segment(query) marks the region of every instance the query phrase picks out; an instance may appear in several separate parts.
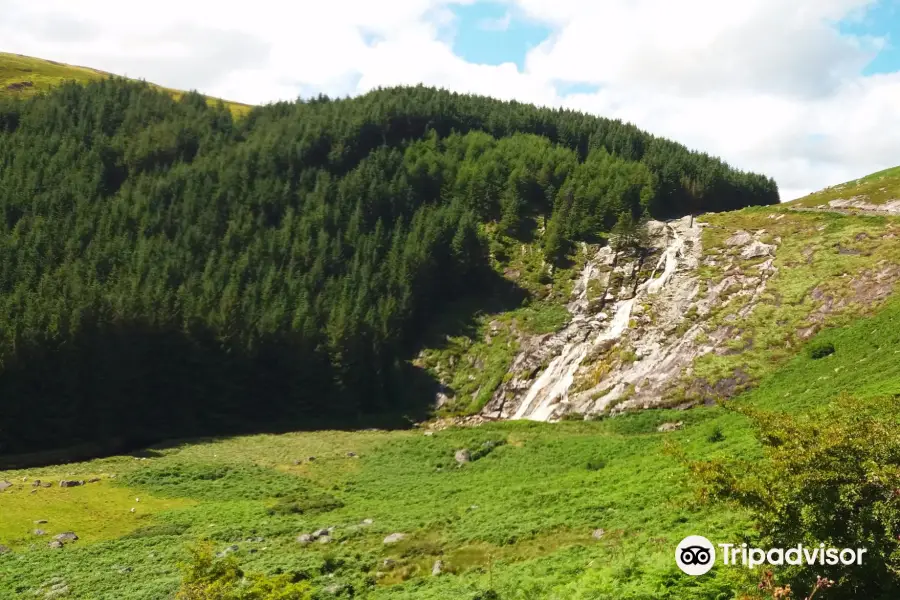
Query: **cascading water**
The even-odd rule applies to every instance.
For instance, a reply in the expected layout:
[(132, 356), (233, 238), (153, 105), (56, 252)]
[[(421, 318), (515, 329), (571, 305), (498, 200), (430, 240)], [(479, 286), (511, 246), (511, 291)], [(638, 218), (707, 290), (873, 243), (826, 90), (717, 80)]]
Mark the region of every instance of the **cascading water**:
[[(567, 341), (536, 380), (531, 384), (511, 418), (544, 421), (550, 420), (562, 405), (568, 401), (568, 394), (579, 368), (586, 357), (598, 346), (618, 340), (627, 331), (635, 301), (643, 294), (656, 294), (666, 286), (678, 268), (679, 257), (683, 255), (684, 240), (673, 226), (667, 224), (663, 229), (666, 239), (665, 249), (650, 278), (638, 287), (634, 297), (616, 302), (614, 316), (599, 331), (596, 336), (592, 335), (597, 322), (589, 320), (587, 296), (588, 283), (598, 267), (594, 261), (589, 261), (582, 272), (581, 277), (575, 288), (576, 299), (568, 306), (574, 316), (572, 321), (558, 336)], [(583, 336), (587, 327), (589, 335)], [(655, 276), (661, 267), (663, 272)]]

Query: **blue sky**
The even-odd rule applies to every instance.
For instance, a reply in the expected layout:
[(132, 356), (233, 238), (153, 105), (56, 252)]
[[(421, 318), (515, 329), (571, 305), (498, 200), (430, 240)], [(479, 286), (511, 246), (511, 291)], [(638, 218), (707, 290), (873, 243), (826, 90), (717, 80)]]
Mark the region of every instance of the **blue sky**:
[(453, 11), (456, 17), (454, 42), (452, 47), (455, 54), (469, 62), (480, 64), (497, 65), (511, 62), (516, 64), (520, 71), (524, 69), (524, 60), (528, 51), (548, 38), (553, 31), (546, 25), (527, 18), (510, 6), (495, 2), (479, 2), (474, 4), (454, 7)]
[[(491, 65), (514, 63), (522, 72), (527, 52), (549, 38), (553, 32), (549, 26), (533, 19), (529, 19), (513, 6), (492, 0), (484, 0), (473, 4), (452, 6), (452, 11), (455, 15), (453, 49), (456, 55), (471, 63)], [(900, 0), (879, 0), (876, 4), (841, 22), (837, 29), (844, 35), (886, 37), (886, 45), (865, 69), (863, 75), (900, 72)], [(560, 82), (558, 89), (562, 95), (577, 93), (593, 93), (598, 87), (570, 82)]]
[(890, 73), (900, 71), (900, 0), (881, 0), (877, 5), (870, 9), (858, 19), (854, 18), (844, 20), (840, 25), (839, 29), (843, 34), (864, 35), (887, 38), (887, 44), (864, 70), (865, 75), (881, 73)]

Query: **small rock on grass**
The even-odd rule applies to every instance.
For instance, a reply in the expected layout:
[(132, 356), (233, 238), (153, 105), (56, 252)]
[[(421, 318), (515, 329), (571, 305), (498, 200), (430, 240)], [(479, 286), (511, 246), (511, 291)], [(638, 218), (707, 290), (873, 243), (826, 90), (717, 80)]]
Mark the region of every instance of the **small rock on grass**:
[(47, 524), (48, 522), (47, 520), (43, 519), (38, 519), (40, 520), (35, 520), (34, 523), (36, 525)]
[(383, 543), (387, 545), (397, 543), (401, 541), (407, 537), (405, 533), (394, 533), (384, 538)]
[(46, 532), (42, 529), (36, 529), (33, 531), (33, 535), (38, 536), (42, 536), (46, 534)]
[(432, 571), (432, 576), (437, 576), (441, 574), (443, 569), (443, 562), (440, 560), (438, 560), (434, 563)]
[(54, 540), (63, 542), (76, 541), (80, 538), (73, 532), (65, 532), (54, 536)]
[(592, 534), (593, 539), (601, 539), (605, 534), (605, 530), (601, 528), (597, 529), (595, 529)]
[(59, 541), (56, 540), (52, 541), (48, 544), (49, 547), (55, 549), (59, 549), (63, 548), (63, 543)]
[(460, 464), (464, 464), (470, 462), (471, 455), (468, 449), (462, 449), (455, 452), (455, 458), (456, 462)]
[(0, 481), (0, 492), (4, 491), (10, 488), (14, 485), (8, 481)]

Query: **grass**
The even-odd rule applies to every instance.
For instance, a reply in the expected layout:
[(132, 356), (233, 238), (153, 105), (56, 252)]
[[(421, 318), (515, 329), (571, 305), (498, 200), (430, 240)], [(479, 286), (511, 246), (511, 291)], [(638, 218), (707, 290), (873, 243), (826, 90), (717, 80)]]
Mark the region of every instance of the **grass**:
[[(333, 584), (351, 585), (357, 597), (401, 599), (472, 598), (492, 585), (502, 598), (731, 598), (756, 583), (745, 571), (717, 568), (701, 579), (682, 575), (672, 562), (672, 548), (687, 534), (705, 534), (717, 540), (750, 541), (756, 534), (747, 516), (727, 506), (698, 503), (684, 467), (666, 448), (674, 442), (692, 457), (759, 457), (760, 449), (747, 423), (738, 415), (716, 406), (684, 411), (658, 410), (595, 421), (569, 421), (553, 424), (510, 422), (444, 430), (427, 437), (420, 431), (327, 432), (251, 436), (187, 443), (151, 450), (145, 459), (118, 457), (54, 468), (10, 471), (0, 475), (17, 486), (0, 494), (0, 542), (14, 549), (0, 558), (0, 598), (29, 595), (55, 577), (67, 582), (74, 598), (139, 600), (171, 597), (178, 584), (177, 562), (186, 558), (186, 544), (201, 537), (213, 540), (218, 551), (235, 544), (241, 565), (250, 571), (295, 573), (322, 588)], [(809, 412), (847, 391), (866, 396), (900, 393), (900, 299), (893, 299), (873, 314), (821, 332), (807, 344), (833, 343), (835, 353), (815, 360), (804, 350), (763, 376), (757, 388), (733, 401), (774, 409)], [(74, 530), (82, 539), (59, 551), (28, 542), (35, 519), (49, 519), (49, 531)], [(117, 477), (79, 488), (30, 491), (30, 479), (82, 478), (116, 472)], [(273, 511), (272, 507), (299, 498), (332, 498), (338, 501), (313, 510)], [(334, 526), (332, 544), (297, 544), (296, 535)], [(467, 447), (477, 459), (458, 467), (453, 453)], [(397, 531), (410, 536), (396, 546), (384, 546), (381, 539)], [(657, 427), (667, 421), (683, 421), (681, 431), (657, 434)], [(444, 562), (444, 575), (433, 577), (430, 570), (436, 559)], [(598, 540), (590, 534), (599, 527), (605, 532)], [(128, 510), (133, 505), (143, 513), (135, 518)]]
[[(94, 80), (110, 77), (113, 75), (99, 70), (14, 54), (0, 52), (0, 98), (9, 97), (18, 97), (25, 98), (46, 92), (67, 81), (73, 81), (84, 84)], [(253, 108), (249, 105), (225, 101), (226, 105), (236, 117), (244, 116)], [(183, 92), (156, 86), (168, 92), (177, 100)], [(208, 98), (209, 104), (214, 104), (218, 99)]]
[(705, 336), (722, 327), (731, 327), (728, 354), (706, 354), (695, 362), (692, 378), (713, 382), (732, 376), (739, 370), (756, 382), (781, 367), (805, 346), (807, 334), (823, 328), (843, 325), (879, 310), (883, 301), (875, 296), (885, 291), (875, 275), (900, 261), (900, 246), (888, 241), (900, 233), (900, 220), (888, 217), (865, 217), (793, 212), (780, 208), (763, 208), (705, 216), (710, 225), (704, 232), (704, 250), (718, 261), (715, 267), (705, 266), (700, 272), (703, 290), (724, 280), (727, 269), (737, 267), (742, 274), (756, 277), (763, 258), (754, 260), (728, 259), (738, 250), (727, 248), (724, 242), (736, 231), (767, 231), (761, 241), (778, 244), (774, 266), (778, 271), (767, 281), (765, 290), (750, 314), (740, 315), (752, 298), (752, 290), (733, 284), (719, 297), (723, 299), (703, 321)]
[(790, 205), (805, 207), (814, 207), (826, 205), (832, 200), (853, 198), (875, 204), (883, 204), (892, 200), (900, 199), (900, 167), (894, 167), (867, 176), (862, 178), (827, 188), (791, 202)]

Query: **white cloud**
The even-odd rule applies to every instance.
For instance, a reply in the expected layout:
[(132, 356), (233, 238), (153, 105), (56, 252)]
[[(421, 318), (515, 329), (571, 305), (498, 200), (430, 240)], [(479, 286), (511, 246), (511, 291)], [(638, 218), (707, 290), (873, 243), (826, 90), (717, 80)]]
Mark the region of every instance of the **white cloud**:
[[(900, 155), (900, 139), (894, 133), (900, 124), (900, 75), (862, 76), (861, 71), (886, 40), (840, 35), (836, 21), (863, 17), (876, 0), (745, 0), (739, 3), (705, 0), (504, 0), (510, 10), (498, 25), (508, 26), (514, 13), (551, 25), (553, 35), (529, 53), (522, 73), (512, 63), (496, 66), (471, 64), (452, 53), (453, 5), (475, 0), (392, 0), (388, 5), (367, 0), (258, 0), (250, 5), (219, 0), (167, 0), (124, 2), (108, 0), (0, 0), (0, 42), (2, 49), (88, 66), (245, 102), (258, 103), (322, 92), (337, 95), (361, 93), (379, 86), (422, 83), (547, 105), (563, 105), (626, 121), (723, 158), (735, 166), (772, 175), (778, 181), (785, 199), (896, 164)], [(559, 96), (554, 81), (598, 85), (597, 93)]]

